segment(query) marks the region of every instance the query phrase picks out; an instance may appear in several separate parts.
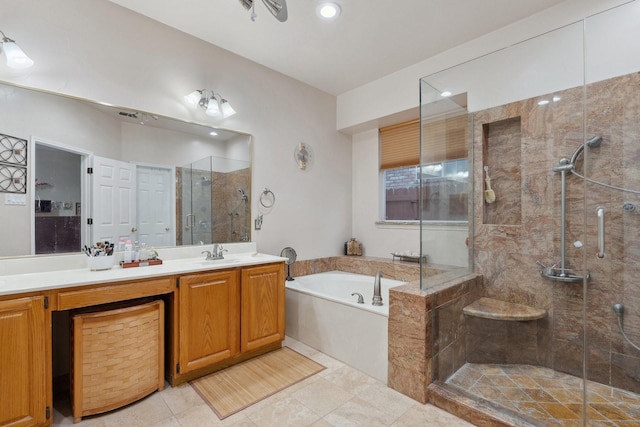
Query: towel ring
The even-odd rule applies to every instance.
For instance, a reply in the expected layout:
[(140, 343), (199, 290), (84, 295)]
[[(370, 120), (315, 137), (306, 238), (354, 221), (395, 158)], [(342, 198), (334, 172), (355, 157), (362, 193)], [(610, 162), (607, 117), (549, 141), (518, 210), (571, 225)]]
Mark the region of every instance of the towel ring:
[(260, 203), (263, 207), (268, 208), (272, 208), (275, 203), (275, 196), (273, 192), (267, 188), (265, 188), (263, 192), (261, 194), (259, 198)]

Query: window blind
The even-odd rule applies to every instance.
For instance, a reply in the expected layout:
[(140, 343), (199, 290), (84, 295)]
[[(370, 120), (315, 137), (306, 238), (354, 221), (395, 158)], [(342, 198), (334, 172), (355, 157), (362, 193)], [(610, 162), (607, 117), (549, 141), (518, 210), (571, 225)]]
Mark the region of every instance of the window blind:
[[(468, 154), (468, 115), (461, 115), (453, 117), (422, 124), (423, 140), (422, 164), (427, 164), (467, 158)], [(385, 170), (420, 165), (420, 120), (411, 121), (387, 127), (380, 129), (381, 161), (380, 169)]]

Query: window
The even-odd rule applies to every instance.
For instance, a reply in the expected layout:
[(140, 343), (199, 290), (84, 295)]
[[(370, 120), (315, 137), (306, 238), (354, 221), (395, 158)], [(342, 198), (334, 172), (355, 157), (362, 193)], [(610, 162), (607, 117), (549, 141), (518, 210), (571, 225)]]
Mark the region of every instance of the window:
[(381, 153), (381, 163), (380, 170), (383, 175), (384, 220), (393, 221), (415, 221), (420, 219), (420, 194), (422, 190), (422, 219), (429, 221), (468, 221), (469, 169), (467, 154), (468, 123), (466, 114), (428, 123), (422, 125), (424, 143), (422, 155), (423, 163), (420, 167), (420, 124), (417, 120), (385, 128), (380, 130)]

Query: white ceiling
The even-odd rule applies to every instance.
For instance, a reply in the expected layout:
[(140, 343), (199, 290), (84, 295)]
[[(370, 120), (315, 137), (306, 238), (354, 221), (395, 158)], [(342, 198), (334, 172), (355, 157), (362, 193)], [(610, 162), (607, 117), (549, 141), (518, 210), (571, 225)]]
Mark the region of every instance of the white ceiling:
[(565, 1), (562, 0), (334, 0), (342, 6), (342, 15), (334, 22), (321, 21), (314, 12), (320, 0), (287, 0), (289, 19), (284, 23), (277, 21), (268, 11), (261, 0), (255, 0), (256, 22), (251, 21), (249, 12), (244, 9), (238, 0), (109, 0), (120, 5), (199, 38), (334, 95), (340, 94), (426, 59), (439, 53)]

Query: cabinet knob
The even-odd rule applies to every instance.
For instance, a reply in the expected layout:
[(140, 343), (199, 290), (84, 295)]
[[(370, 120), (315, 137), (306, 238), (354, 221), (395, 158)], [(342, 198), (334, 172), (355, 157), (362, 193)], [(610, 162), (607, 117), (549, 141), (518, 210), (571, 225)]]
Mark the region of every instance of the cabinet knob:
[(134, 233), (138, 230), (137, 229), (136, 227), (132, 227), (131, 230), (132, 233)]
[(170, 231), (170, 227), (165, 227), (165, 231)]

